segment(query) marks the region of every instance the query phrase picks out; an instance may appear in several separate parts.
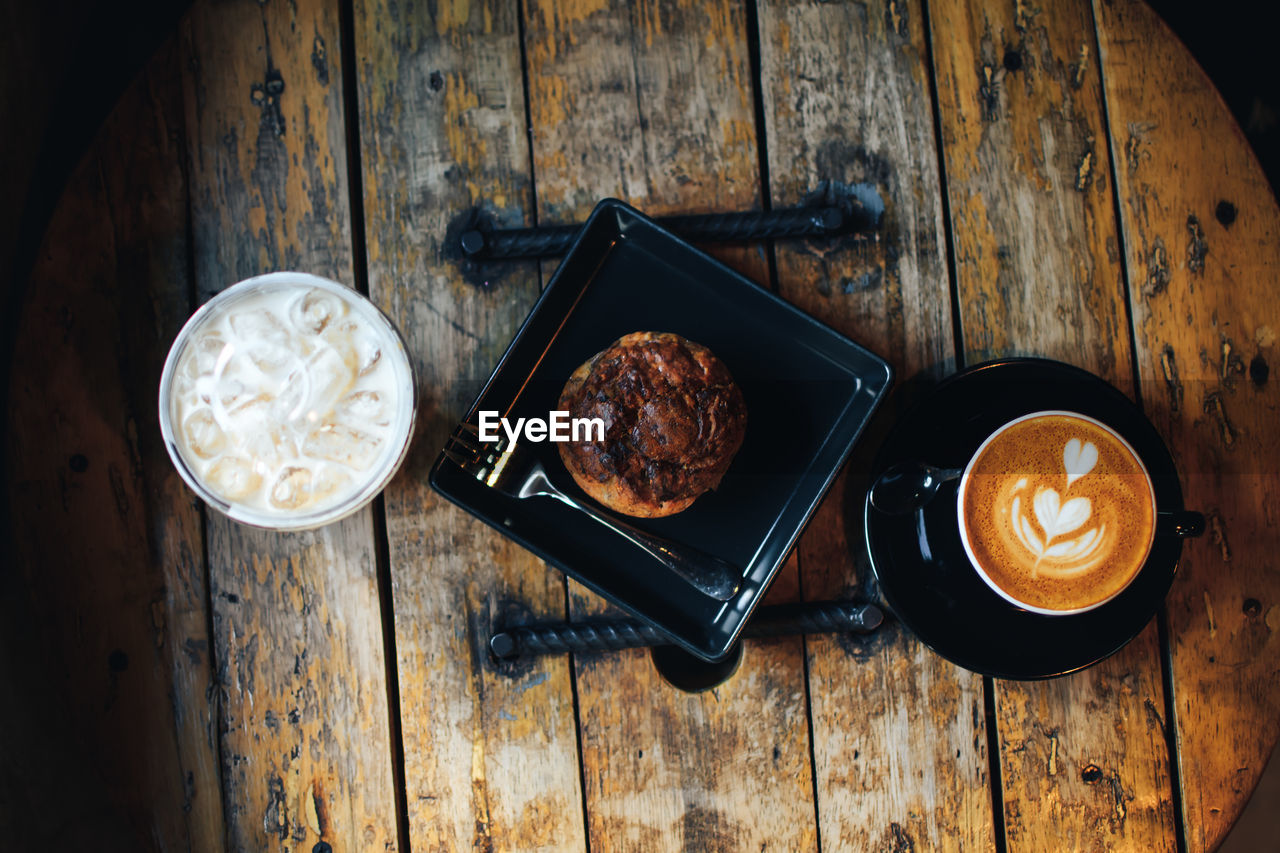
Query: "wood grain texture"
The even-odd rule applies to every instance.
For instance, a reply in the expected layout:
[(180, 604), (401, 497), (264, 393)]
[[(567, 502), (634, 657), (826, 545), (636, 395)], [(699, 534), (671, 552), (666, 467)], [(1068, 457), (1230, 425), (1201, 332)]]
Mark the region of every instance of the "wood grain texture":
[(428, 472), (447, 436), (468, 409), (539, 293), (537, 265), (502, 263), (479, 269), (460, 266), (456, 256), (457, 222), (478, 206), (503, 227), (526, 225), (532, 206), (516, 4), (503, 2), (401, 4), (371, 0), (354, 6), (370, 293), (400, 326), (415, 357), (420, 397), (419, 431), (404, 468), (386, 493), (410, 841), (414, 850), (584, 850), (585, 838), (572, 689), (568, 657), (549, 657), (498, 668), (485, 643), (502, 620), (564, 619), (564, 577), (526, 551), (436, 495), (427, 485)]
[[(760, 192), (744, 10), (738, 3), (644, 2), (633, 4), (535, 1), (527, 4), (526, 40), (539, 222), (582, 220), (600, 197), (617, 196), (652, 214), (758, 208)], [(800, 640), (792, 639), (747, 645), (738, 671), (724, 686), (692, 696), (668, 686), (643, 651), (578, 657), (575, 662), (581, 728), (583, 773), (591, 850), (675, 850), (814, 849), (816, 845)], [(768, 280), (763, 253), (757, 248), (717, 250), (716, 255), (758, 281)], [(604, 602), (571, 583), (569, 604), (574, 618), (605, 612)], [(794, 591), (794, 582), (780, 578), (780, 587)]]
[[(936, 0), (929, 7), (965, 355), (970, 363), (992, 356), (1035, 353), (1086, 368), (1132, 394), (1131, 359), (1100, 82), (1089, 5), (1078, 1), (1043, 5)], [(1057, 847), (1085, 850), (1172, 850), (1176, 845), (1157, 632), (1154, 623), (1120, 653), (1096, 667), (1070, 677), (1045, 683), (995, 682), (1006, 839), (1011, 849)]]
[[(209, 511), (208, 525), (213, 625), (223, 706), (220, 729), (228, 846), (237, 849), (311, 850), (320, 839), (345, 849), (392, 850), (398, 846), (386, 682), (371, 512), (367, 508), (344, 521), (304, 534), (278, 534), (245, 527)], [(321, 1), (266, 5), (240, 1), (194, 6), (183, 27), (187, 135), (190, 143), (193, 248), (197, 290), (201, 300), (239, 279), (274, 269), (300, 268), (348, 283), (353, 280), (337, 3)]]
[(963, 294), (960, 309), (966, 360), (1030, 353), (1077, 363), (1131, 392), (1129, 346), (1096, 58), (1087, 3), (1069, 2), (1036, 7), (1020, 1), (943, 0), (929, 7), (957, 277)]
[[(778, 246), (777, 263), (781, 295), (888, 359), (901, 379), (938, 378), (950, 369), (953, 346), (939, 179), (921, 10), (919, 3), (840, 3), (768, 2), (760, 10), (762, 77), (773, 201), (776, 207), (798, 203), (821, 182), (832, 199), (852, 197), (884, 210), (879, 240)], [(992, 848), (994, 844), (981, 678), (955, 667), (926, 649), (898, 623), (889, 623), (869, 642), (814, 636), (807, 643), (820, 828), (824, 850)], [(855, 453), (843, 478), (832, 488), (798, 546), (805, 592), (812, 600), (865, 593), (871, 577), (859, 521), (868, 467), (882, 431), (873, 430)], [(894, 416), (892, 400), (880, 423)]]
[(1276, 432), (1277, 390), (1270, 366), (1276, 362), (1277, 273), (1280, 263), (1280, 209), (1255, 158), (1212, 84), (1173, 35), (1143, 4), (1119, 0), (1095, 4), (1117, 177), (1140, 376), (1146, 412), (1170, 444), (1183, 479), (1186, 504), (1209, 516), (1208, 535), (1188, 543), (1167, 605), (1176, 725), (1188, 851), (1210, 850), (1218, 845), (1247, 801), (1280, 730), (1280, 578), (1274, 558), (1280, 547), (1276, 509), (1280, 504), (1280, 433)]
[[(170, 341), (190, 311), (182, 129), (170, 122), (182, 113), (175, 44), (170, 41), (122, 97), (75, 171), (50, 225), (32, 279), (13, 368), (12, 493), (26, 602), (21, 614), (5, 612), (6, 629), (24, 623), (32, 631), (20, 640), (31, 660), (44, 663), (34, 682), (6, 681), (22, 712), (3, 716), (14, 743), (5, 750), (5, 781), (4, 810), (16, 825), (4, 836), (17, 849), (222, 850), (223, 828), (202, 531), (198, 507), (169, 462), (160, 439), (155, 404), (160, 368)], [(94, 807), (55, 810), (74, 767), (79, 797)]]

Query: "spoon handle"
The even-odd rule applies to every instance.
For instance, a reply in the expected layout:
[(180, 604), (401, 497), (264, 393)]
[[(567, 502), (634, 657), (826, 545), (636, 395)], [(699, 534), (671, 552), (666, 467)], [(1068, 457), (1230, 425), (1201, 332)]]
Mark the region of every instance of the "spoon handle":
[(880, 475), (872, 486), (869, 495), (870, 503), (879, 511), (892, 515), (903, 515), (914, 511), (928, 504), (942, 485), (963, 475), (963, 468), (944, 469), (913, 461), (907, 461), (891, 466)]

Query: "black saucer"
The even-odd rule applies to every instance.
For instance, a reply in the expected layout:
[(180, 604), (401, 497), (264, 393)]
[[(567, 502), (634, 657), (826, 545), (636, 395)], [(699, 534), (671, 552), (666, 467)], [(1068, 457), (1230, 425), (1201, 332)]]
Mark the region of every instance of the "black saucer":
[[(1014, 679), (1039, 679), (1063, 675), (1094, 664), (1119, 650), (1146, 626), (1171, 586), (1183, 544), (1179, 537), (1159, 534), (1139, 576), (1115, 599), (1091, 611), (1069, 616), (1043, 616), (1016, 607), (989, 590), (969, 563), (960, 540), (955, 508), (958, 480), (944, 484), (929, 504), (912, 514), (891, 517), (865, 503), (864, 524), (871, 563), (887, 605), (926, 645), (952, 662), (981, 674)], [(1140, 455), (1152, 478), (1159, 511), (1182, 511), (1182, 495), (1174, 463), (1162, 439), (1140, 411), (1118, 390), (1092, 374), (1061, 363), (1037, 359), (1012, 359), (977, 365), (943, 381), (897, 423), (876, 457), (871, 483), (890, 466), (903, 461), (920, 461), (943, 468), (963, 467), (987, 435), (1011, 419), (1036, 411), (1055, 409), (1075, 411), (1100, 420), (1119, 432)]]

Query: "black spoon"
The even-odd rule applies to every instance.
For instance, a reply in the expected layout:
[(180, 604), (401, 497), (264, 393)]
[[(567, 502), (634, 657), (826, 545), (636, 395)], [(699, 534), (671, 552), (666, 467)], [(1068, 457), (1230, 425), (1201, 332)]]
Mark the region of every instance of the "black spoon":
[(963, 474), (963, 468), (945, 469), (931, 466), (921, 462), (909, 461), (896, 464), (885, 471), (874, 483), (870, 492), (870, 504), (881, 512), (892, 515), (903, 515), (914, 511), (926, 505), (933, 497), (941, 485), (958, 478)]

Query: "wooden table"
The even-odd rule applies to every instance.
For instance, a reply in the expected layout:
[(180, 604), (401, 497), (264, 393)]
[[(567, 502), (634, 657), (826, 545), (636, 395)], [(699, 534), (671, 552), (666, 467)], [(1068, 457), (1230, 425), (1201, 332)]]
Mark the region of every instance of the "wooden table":
[[(1138, 0), (965, 0), (761, 3), (337, 0), (199, 2), (122, 99), (75, 172), (45, 238), (22, 321), (12, 384), (11, 489), (20, 571), (6, 573), (5, 663), (4, 834), (11, 849), (372, 851), (377, 850), (1207, 850), (1220, 842), (1244, 804), (1280, 731), (1280, 550), (1276, 357), (1280, 211), (1238, 129), (1210, 84), (1170, 32)], [(940, 377), (986, 357), (1035, 353), (1097, 372), (1137, 400), (1174, 450), (1190, 505), (1207, 513), (1209, 534), (1189, 544), (1164, 612), (1120, 654), (1078, 675), (1038, 684), (988, 680), (948, 664), (893, 623), (866, 643), (822, 635), (748, 642), (738, 673), (714, 691), (688, 695), (663, 682), (644, 651), (552, 657), (503, 668), (483, 646), (499, 618), (581, 619), (607, 610), (600, 600), (434, 495), (424, 476), (448, 432), (495, 364), (555, 263), (495, 266), (478, 286), (444, 244), (450, 223), (480, 205), (505, 226), (579, 221), (602, 196), (619, 196), (654, 214), (793, 206), (821, 184), (829, 193), (870, 192), (886, 205), (881, 240), (843, 247), (801, 242), (717, 251), (723, 260), (892, 361), (899, 376)], [(154, 393), (167, 344), (193, 307), (232, 282), (277, 267), (307, 269), (363, 288), (404, 330), (421, 377), (420, 431), (404, 469), (372, 508), (315, 533), (273, 536), (208, 513), (178, 479), (159, 442)], [(858, 587), (868, 570), (863, 543), (845, 534), (866, 457), (856, 453), (770, 592), (772, 602), (836, 597)]]

